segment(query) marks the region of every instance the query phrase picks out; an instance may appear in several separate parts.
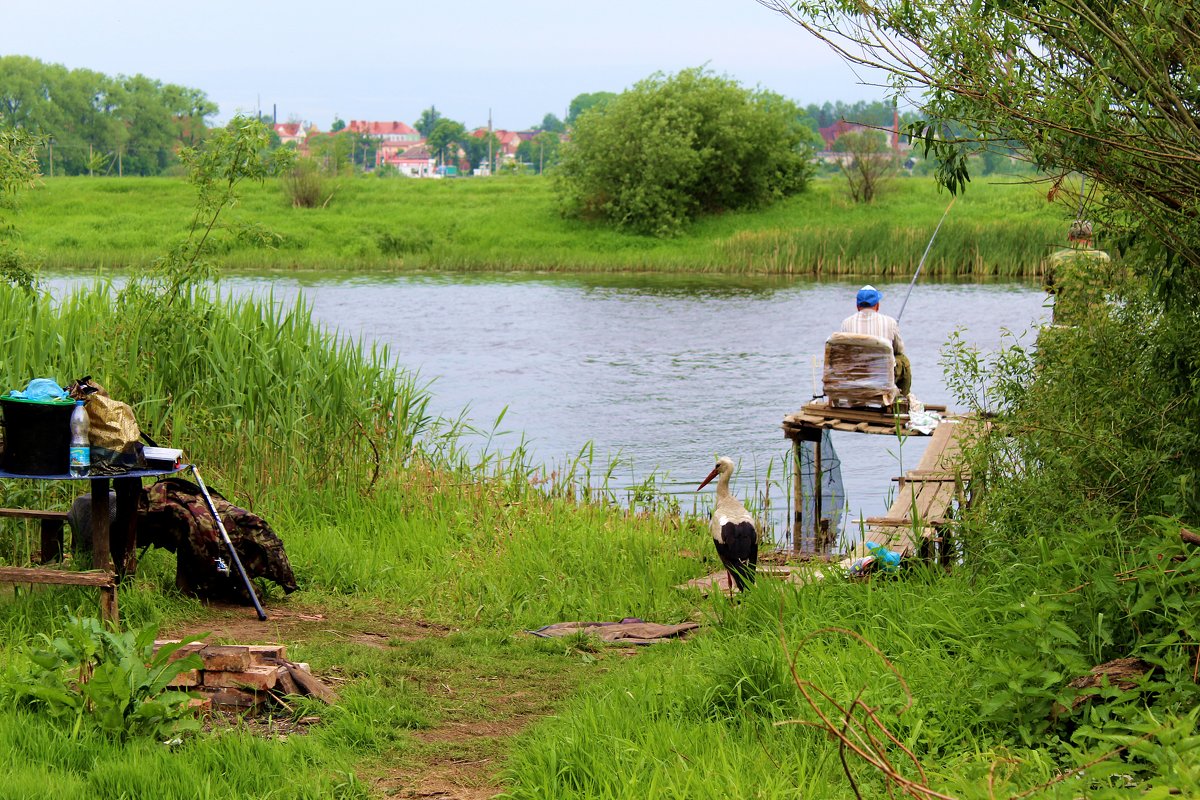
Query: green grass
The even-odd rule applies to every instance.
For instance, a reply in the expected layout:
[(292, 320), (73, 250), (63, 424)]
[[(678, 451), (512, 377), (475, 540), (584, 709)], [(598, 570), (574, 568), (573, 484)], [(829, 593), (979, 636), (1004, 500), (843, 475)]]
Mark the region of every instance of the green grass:
[[(700, 220), (681, 237), (664, 240), (615, 232), (599, 224), (561, 218), (549, 179), (527, 176), (433, 181), (346, 178), (326, 209), (292, 209), (277, 182), (245, 187), (240, 204), (222, 215), (223, 227), (213, 242), (216, 256), (229, 268), (250, 270), (301, 269), (393, 270), (407, 269), (617, 271), (680, 271), (777, 274), (911, 274), (951, 198), (928, 178), (898, 178), (872, 206), (853, 205), (838, 178), (815, 179), (809, 192), (760, 211), (722, 214)], [(42, 256), (52, 268), (123, 267), (147, 263), (162, 254), (165, 244), (180, 239), (193, 205), (193, 189), (181, 179), (99, 178), (47, 178), (41, 188), (25, 193), (16, 222), (23, 234), (23, 249)], [(950, 212), (925, 267), (930, 276), (1025, 276), (1037, 274), (1042, 256), (1064, 241), (1068, 212), (1046, 202), (1041, 187), (1000, 180), (974, 182)]]
[[(113, 742), (86, 729), (74, 734), (20, 708), (0, 707), (0, 797), (270, 797), (361, 798), (413, 793), (421, 781), (441, 773), (518, 798), (849, 798), (855, 796), (829, 728), (847, 724), (838, 707), (860, 700), (874, 711), (879, 745), (908, 777), (954, 797), (1120, 797), (1129, 785), (1192, 794), (1199, 787), (1194, 628), (1169, 616), (1190, 614), (1200, 553), (1184, 550), (1176, 531), (1128, 548), (1121, 545), (1125, 522), (1104, 514), (1072, 517), (1055, 508), (1051, 521), (978, 554), (951, 575), (918, 567), (902, 578), (852, 582), (834, 575), (800, 588), (765, 581), (736, 603), (672, 588), (717, 567), (704, 520), (657, 512), (633, 513), (597, 499), (591, 465), (583, 458), (565, 470), (574, 480), (539, 484), (540, 468), (519, 458), (465, 460), (449, 427), (424, 415), (425, 390), (390, 368), (385, 354), (337, 343), (316, 329), (307, 310), (216, 298), (201, 289), (175, 296), (169, 309), (161, 296), (86, 288), (59, 303), (0, 288), (0, 339), (6, 346), (3, 380), (92, 373), (203, 466), (210, 484), (264, 516), (284, 538), (301, 591), (266, 598), (272, 619), (260, 627), (247, 611), (217, 610), (176, 594), (172, 555), (150, 550), (119, 594), (123, 625), (157, 624), (172, 633), (227, 629), (240, 617), (238, 640), (279, 641), (335, 683), (343, 700), (330, 708), (301, 701), (274, 724), (225, 724), (174, 747), (151, 741)], [(702, 620), (699, 636), (628, 655), (584, 640), (540, 641), (520, 633), (551, 622), (629, 617), (668, 622)], [(51, 588), (0, 598), (0, 669), (40, 634), (56, 630), (70, 612), (96, 613), (95, 591)], [(1153, 660), (1164, 677), (1052, 720), (1052, 703), (1074, 699), (1065, 683), (1097, 663), (1132, 652)], [(13, 484), (2, 488), (4, 505), (65, 506), (68, 496)], [(846, 760), (864, 798), (885, 795), (882, 775), (851, 754)], [(0, 537), (1, 558), (21, 562), (32, 550), (28, 525)], [(828, 694), (816, 703), (834, 722), (823, 728), (800, 686)], [(1087, 777), (1038, 786), (1090, 761)]]

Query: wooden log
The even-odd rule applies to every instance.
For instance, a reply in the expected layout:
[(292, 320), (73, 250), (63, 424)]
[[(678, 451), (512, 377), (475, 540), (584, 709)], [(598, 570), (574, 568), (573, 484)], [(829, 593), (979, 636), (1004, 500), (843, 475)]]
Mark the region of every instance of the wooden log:
[(289, 664), (288, 673), (302, 691), (303, 693), (316, 698), (327, 704), (332, 704), (338, 700), (338, 696), (335, 692), (305, 669), (295, 664)]
[(1180, 535), (1183, 542), (1194, 545), (1200, 545), (1200, 535), (1197, 534), (1190, 530), (1185, 528), (1181, 528)]
[(277, 685), (277, 691), (285, 695), (300, 695), (301, 691), (298, 685), (291, 675), (291, 671), (286, 668), (282, 668), (278, 676)]

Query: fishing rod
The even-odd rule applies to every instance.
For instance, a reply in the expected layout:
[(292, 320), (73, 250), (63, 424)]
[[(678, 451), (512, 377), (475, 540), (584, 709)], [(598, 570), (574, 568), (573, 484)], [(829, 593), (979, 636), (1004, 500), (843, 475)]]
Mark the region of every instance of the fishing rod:
[(215, 505), (196, 467), (193, 463), (191, 470), (203, 497), (216, 523), (221, 538), (228, 550), (257, 613), (258, 618), (261, 622), (267, 620), (267, 615), (260, 603), (249, 578), (245, 570), (223, 523)]
[(919, 262), (918, 266), (910, 283), (904, 300), (896, 317), (898, 323), (903, 313), (912, 290), (918, 278), (929, 252), (936, 237), (949, 212), (957, 199), (957, 195), (952, 198), (935, 229)]

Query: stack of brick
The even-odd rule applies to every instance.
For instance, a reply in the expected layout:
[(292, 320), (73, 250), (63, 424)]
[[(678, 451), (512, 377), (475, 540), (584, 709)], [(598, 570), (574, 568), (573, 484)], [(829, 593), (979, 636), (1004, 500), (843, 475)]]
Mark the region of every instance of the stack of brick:
[[(333, 691), (311, 673), (308, 664), (287, 661), (285, 645), (208, 645), (202, 642), (194, 642), (181, 646), (172, 656), (172, 660), (194, 653), (200, 655), (202, 667), (180, 673), (170, 685), (191, 692), (199, 692), (200, 698), (193, 704), (201, 708), (251, 710), (259, 708), (275, 697), (290, 695), (311, 695), (327, 703), (333, 702), (338, 698)], [(156, 648), (179, 640), (161, 640), (155, 642)]]

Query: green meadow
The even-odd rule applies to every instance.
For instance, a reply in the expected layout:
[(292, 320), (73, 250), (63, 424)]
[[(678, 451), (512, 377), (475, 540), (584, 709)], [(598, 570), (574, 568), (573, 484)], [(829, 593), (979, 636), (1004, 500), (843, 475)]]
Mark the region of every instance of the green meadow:
[[(409, 180), (360, 177), (339, 179), (328, 205), (313, 209), (293, 208), (278, 180), (243, 187), (239, 204), (225, 213), (211, 243), (223, 266), (234, 269), (669, 271), (823, 275), (911, 275), (952, 198), (926, 177), (897, 177), (873, 205), (851, 203), (841, 178), (815, 178), (809, 191), (759, 211), (721, 214), (701, 220), (676, 239), (662, 239), (615, 232), (600, 224), (562, 219), (549, 178), (517, 176), (491, 179)], [(162, 254), (164, 245), (184, 237), (180, 221), (189, 217), (195, 200), (192, 188), (179, 178), (46, 178), (40, 190), (25, 194), (17, 220), (27, 252), (42, 256), (49, 268), (122, 267), (147, 263)], [(1070, 211), (1046, 201), (1045, 186), (1017, 178), (979, 179), (954, 203), (924, 269), (933, 277), (1036, 276), (1042, 257), (1064, 244)]]

